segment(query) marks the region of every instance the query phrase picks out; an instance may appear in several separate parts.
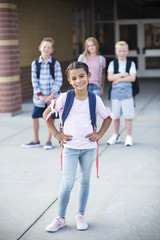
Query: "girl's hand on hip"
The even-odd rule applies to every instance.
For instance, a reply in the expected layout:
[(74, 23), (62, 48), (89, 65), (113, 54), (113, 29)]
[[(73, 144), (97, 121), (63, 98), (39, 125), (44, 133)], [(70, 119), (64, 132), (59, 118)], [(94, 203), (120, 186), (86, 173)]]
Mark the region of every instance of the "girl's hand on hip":
[(95, 132), (91, 132), (93, 133), (87, 135), (86, 138), (89, 138), (90, 141), (93, 142), (97, 141), (101, 138), (99, 134)]
[(72, 136), (67, 134), (61, 133), (63, 132), (58, 132), (55, 137), (56, 139), (62, 142), (64, 143), (62, 144), (67, 144), (65, 143), (72, 140)]

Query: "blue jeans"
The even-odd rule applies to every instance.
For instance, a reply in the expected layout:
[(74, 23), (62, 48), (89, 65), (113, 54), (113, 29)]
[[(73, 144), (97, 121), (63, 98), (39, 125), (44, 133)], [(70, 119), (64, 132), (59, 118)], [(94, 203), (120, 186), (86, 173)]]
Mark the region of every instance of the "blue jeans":
[(79, 161), (79, 186), (80, 184), (79, 193), (79, 200), (78, 213), (84, 214), (88, 198), (89, 193), (90, 177), (91, 172), (92, 164), (96, 157), (96, 149), (80, 149), (64, 148), (63, 153), (63, 174), (62, 181), (59, 194), (59, 200), (58, 215), (61, 217), (65, 217), (66, 213), (67, 206), (70, 198), (70, 194), (72, 189), (74, 185), (77, 167)]
[(88, 86), (88, 90), (92, 92), (96, 95), (100, 96), (100, 89), (97, 85), (93, 84), (89, 84)]

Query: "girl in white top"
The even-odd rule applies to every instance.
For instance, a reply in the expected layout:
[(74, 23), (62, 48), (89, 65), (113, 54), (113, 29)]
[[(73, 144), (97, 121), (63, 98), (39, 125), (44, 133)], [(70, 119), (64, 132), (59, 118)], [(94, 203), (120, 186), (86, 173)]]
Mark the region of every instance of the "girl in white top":
[(55, 138), (64, 143), (63, 156), (63, 176), (60, 191), (59, 193), (58, 216), (53, 222), (46, 227), (46, 231), (54, 232), (66, 225), (65, 217), (66, 211), (70, 196), (70, 194), (74, 184), (77, 167), (79, 161), (79, 182), (80, 186), (79, 191), (79, 199), (78, 214), (76, 215), (77, 229), (80, 230), (84, 230), (88, 228), (88, 225), (84, 217), (85, 210), (89, 192), (89, 187), (92, 164), (96, 157), (97, 142), (104, 134), (110, 126), (112, 117), (110, 109), (105, 107), (100, 97), (96, 95), (96, 114), (99, 114), (102, 119), (104, 119), (99, 132), (93, 131), (89, 109), (88, 92), (88, 83), (91, 75), (89, 72), (88, 67), (85, 63), (75, 62), (70, 64), (66, 71), (68, 80), (74, 89), (74, 99), (72, 107), (64, 124), (63, 132), (59, 132), (56, 128), (52, 120), (51, 115), (58, 111), (61, 118), (65, 104), (67, 93), (61, 93), (59, 97), (51, 103), (51, 104), (45, 111), (43, 116), (47, 126)]
[(83, 62), (84, 62), (88, 65), (91, 76), (89, 80), (89, 86), (88, 90), (89, 90), (100, 96), (101, 95), (104, 93), (105, 80), (105, 76), (106, 60), (103, 56), (100, 55), (99, 50), (99, 44), (96, 38), (92, 37), (86, 39), (84, 47), (85, 47), (85, 51), (79, 56), (78, 61)]

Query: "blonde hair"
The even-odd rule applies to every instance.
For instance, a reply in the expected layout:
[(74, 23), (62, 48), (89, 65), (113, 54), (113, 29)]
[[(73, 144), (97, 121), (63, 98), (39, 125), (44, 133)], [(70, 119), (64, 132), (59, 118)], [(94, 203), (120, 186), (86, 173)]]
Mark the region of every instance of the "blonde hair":
[(127, 46), (129, 50), (129, 48), (128, 43), (124, 41), (118, 41), (115, 45), (115, 49), (119, 46)]
[(84, 45), (85, 49), (83, 53), (84, 56), (86, 57), (90, 55), (89, 51), (88, 50), (88, 42), (91, 41), (93, 42), (96, 47), (96, 54), (99, 55), (100, 54), (99, 51), (99, 44), (96, 38), (92, 37), (90, 37), (85, 40), (85, 44)]
[(53, 48), (54, 44), (54, 42), (53, 38), (49, 37), (45, 37), (45, 39), (44, 37), (40, 44), (41, 46), (42, 44), (42, 43), (46, 41), (51, 43)]

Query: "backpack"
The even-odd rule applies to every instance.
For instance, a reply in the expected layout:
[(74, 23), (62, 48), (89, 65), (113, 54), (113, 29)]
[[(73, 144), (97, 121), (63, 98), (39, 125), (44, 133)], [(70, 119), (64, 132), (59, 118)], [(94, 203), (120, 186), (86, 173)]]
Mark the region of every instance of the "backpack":
[[(100, 76), (99, 74), (100, 83), (101, 85), (102, 77), (103, 63), (103, 56), (101, 55), (99, 55), (99, 59), (100, 73), (99, 71)], [(86, 63), (86, 58), (83, 54), (82, 62)]]
[[(56, 60), (56, 59), (52, 57), (52, 61), (50, 63), (49, 61), (50, 68), (50, 72), (54, 80), (55, 78), (54, 71), (54, 67)], [(37, 70), (37, 78), (39, 79), (40, 76), (41, 62), (39, 62), (39, 58), (38, 57), (35, 61), (36, 66)]]
[[(72, 89), (67, 91), (67, 95), (65, 104), (62, 116), (62, 126), (64, 126), (64, 123), (72, 107), (74, 100), (74, 98), (75, 94), (74, 89)], [(95, 114), (96, 108), (96, 95), (93, 93), (89, 91), (88, 90), (89, 104), (90, 111), (91, 123), (94, 130), (96, 127), (96, 112)]]
[[(64, 108), (62, 115), (62, 122), (60, 128), (61, 128), (60, 131), (64, 131), (63, 130), (64, 123), (73, 105), (74, 99), (75, 94), (74, 89), (72, 89), (67, 91), (67, 95)], [(96, 95), (93, 93), (89, 91), (88, 90), (89, 104), (90, 113), (92, 128), (93, 126), (93, 130), (96, 130)], [(97, 156), (96, 160), (97, 172), (97, 178), (99, 177), (98, 174), (98, 151), (99, 147), (98, 142), (97, 140)], [(63, 145), (61, 142), (61, 171), (62, 169), (62, 159)]]
[[(134, 82), (132, 82), (132, 92), (134, 98), (140, 91), (139, 82), (137, 76), (136, 77), (136, 78)], [(118, 73), (119, 64), (118, 63), (118, 59), (114, 59), (114, 73)], [(130, 73), (129, 72), (131, 65), (132, 61), (131, 60), (127, 58), (126, 71), (126, 72)], [(112, 86), (111, 84), (109, 91), (109, 98), (110, 100), (110, 95), (112, 87)]]

